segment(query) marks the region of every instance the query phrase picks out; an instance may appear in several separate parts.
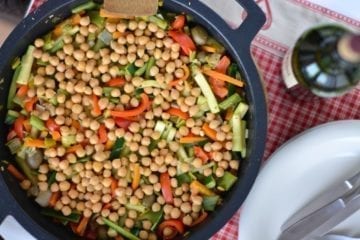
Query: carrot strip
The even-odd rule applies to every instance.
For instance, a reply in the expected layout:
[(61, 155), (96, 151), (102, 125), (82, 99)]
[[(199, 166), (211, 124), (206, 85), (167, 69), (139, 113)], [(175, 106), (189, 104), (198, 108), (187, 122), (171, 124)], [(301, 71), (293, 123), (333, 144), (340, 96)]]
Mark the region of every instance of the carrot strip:
[(202, 148), (198, 146), (194, 146), (194, 152), (196, 157), (200, 158), (203, 162), (207, 162), (209, 160), (209, 156), (208, 155)]
[(79, 25), (80, 24), (81, 16), (80, 14), (75, 14), (71, 19), (72, 25)]
[(53, 33), (56, 38), (61, 36), (63, 32), (62, 27), (62, 25), (60, 24), (58, 25), (57, 25), (53, 31)]
[(110, 203), (106, 203), (103, 207), (102, 209), (111, 209), (112, 208), (112, 204)]
[(105, 149), (108, 150), (112, 149), (113, 145), (114, 145), (114, 141), (112, 141), (108, 139), (105, 145)]
[(28, 91), (28, 86), (26, 85), (21, 85), (18, 90), (16, 94), (16, 96), (20, 97), (21, 98), (26, 96)]
[(14, 165), (10, 164), (7, 167), (7, 171), (12, 175), (19, 181), (21, 182), (22, 181), (26, 179), (26, 177), (19, 171), (18, 170)]
[(137, 116), (144, 112), (148, 107), (150, 105), (150, 101), (149, 97), (145, 94), (144, 93), (140, 95), (142, 100), (140, 105), (136, 108), (130, 110), (118, 111), (112, 111), (110, 112), (111, 116), (116, 117), (122, 117), (122, 118), (126, 117), (130, 117)]
[(88, 223), (90, 219), (89, 217), (86, 217), (84, 215), (76, 229), (76, 233), (80, 236), (83, 236), (87, 227)]
[(187, 120), (189, 118), (189, 114), (185, 112), (184, 112), (177, 108), (171, 107), (171, 108), (167, 110), (167, 113), (171, 114), (170, 115), (178, 117), (182, 119)]
[(92, 95), (93, 109), (93, 115), (96, 116), (102, 115), (101, 114), (101, 109), (100, 109), (98, 101), (99, 101), (97, 96), (94, 94)]
[(76, 144), (78, 145), (74, 145), (66, 149), (66, 153), (73, 153), (77, 151), (78, 150), (83, 148), (81, 144)]
[(187, 80), (190, 76), (190, 70), (188, 66), (186, 65), (184, 65), (181, 67), (184, 71), (184, 76), (178, 80), (183, 81)]
[(56, 141), (59, 141), (61, 138), (60, 132), (58, 131), (53, 131), (51, 134), (53, 139)]
[(183, 81), (179, 79), (175, 80), (173, 80), (168, 83), (168, 86), (171, 88), (176, 86), (181, 82)]
[(204, 123), (204, 125), (202, 127), (203, 130), (206, 136), (207, 136), (214, 141), (217, 141), (216, 134), (217, 134), (216, 130), (210, 128), (208, 123)]
[(80, 125), (79, 121), (73, 119), (71, 125), (73, 127), (77, 130), (80, 130), (81, 129), (81, 125)]
[(34, 97), (25, 102), (24, 107), (27, 112), (29, 112), (33, 111), (34, 105), (37, 101), (37, 97)]
[(204, 74), (210, 77), (217, 78), (215, 79), (230, 83), (234, 85), (239, 87), (243, 87), (244, 86), (244, 82), (240, 80), (236, 79), (226, 75), (210, 69), (204, 68), (203, 71)]
[(113, 38), (116, 39), (120, 38), (120, 37), (124, 34), (118, 31), (115, 31), (112, 35)]
[(140, 165), (138, 164), (134, 164), (133, 175), (132, 184), (132, 188), (133, 190), (137, 189), (140, 183), (140, 176), (141, 178), (140, 171)]
[(232, 108), (228, 108), (226, 112), (225, 119), (225, 120), (230, 121), (233, 115), (233, 109)]
[(49, 200), (49, 205), (50, 207), (54, 207), (56, 203), (59, 199), (61, 195), (61, 192), (59, 191), (55, 192), (52, 192), (51, 196)]
[(116, 196), (115, 195), (115, 192), (118, 186), (118, 181), (116, 179), (112, 177), (111, 179), (112, 179), (111, 185), (111, 189), (112, 197)]
[(203, 51), (210, 53), (216, 53), (217, 52), (216, 48), (213, 47), (208, 45), (202, 45), (201, 48)]
[(186, 136), (188, 137), (184, 137), (180, 138), (179, 142), (183, 144), (189, 144), (201, 142), (207, 140), (206, 138), (202, 137), (190, 136)]
[(24, 142), (24, 146), (29, 147), (42, 148), (46, 148), (45, 143), (45, 141), (41, 139), (35, 139), (29, 138), (25, 138)]
[(101, 124), (98, 130), (99, 139), (101, 143), (106, 143), (108, 139), (107, 134), (106, 128), (104, 124)]
[(184, 25), (185, 25), (186, 17), (183, 15), (178, 15), (180, 16), (176, 16), (175, 19), (171, 25), (172, 29), (179, 30), (183, 29)]
[(17, 132), (16, 134), (15, 130), (12, 130), (8, 133), (7, 137), (7, 141), (9, 141), (17, 136)]

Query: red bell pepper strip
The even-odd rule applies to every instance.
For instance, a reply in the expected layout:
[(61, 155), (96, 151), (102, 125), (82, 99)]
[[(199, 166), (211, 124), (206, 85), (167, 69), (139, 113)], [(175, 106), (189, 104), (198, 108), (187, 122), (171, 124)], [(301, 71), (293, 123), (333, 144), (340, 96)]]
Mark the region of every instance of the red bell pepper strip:
[(170, 177), (168, 173), (166, 172), (160, 174), (160, 182), (161, 186), (162, 194), (164, 198), (166, 203), (173, 203), (173, 196), (171, 188)]
[(180, 234), (183, 234), (185, 232), (185, 228), (183, 222), (181, 220), (173, 219), (169, 219), (164, 221), (158, 226), (158, 234), (161, 236), (163, 236), (163, 230), (168, 227), (169, 227), (175, 230)]
[(115, 118), (115, 124), (119, 127), (124, 129), (127, 130), (130, 125), (133, 121), (128, 120), (123, 118)]
[(27, 112), (29, 112), (33, 111), (34, 107), (34, 105), (37, 101), (37, 97), (34, 97), (25, 102), (24, 107)]
[(21, 115), (20, 117), (15, 120), (14, 125), (14, 130), (17, 136), (21, 139), (25, 138), (24, 137), (24, 134), (23, 129), (24, 131), (23, 124), (25, 120)]
[(113, 78), (106, 83), (107, 86), (112, 87), (119, 87), (123, 86), (126, 82), (127, 81), (123, 78), (119, 77), (115, 78)]
[(171, 24), (172, 29), (176, 30), (180, 30), (183, 29), (184, 25), (185, 25), (186, 17), (183, 15), (178, 15), (180, 16), (176, 16), (174, 22), (173, 20), (172, 26)]
[(60, 129), (59, 125), (57, 125), (55, 121), (51, 118), (49, 118), (46, 122), (46, 126), (50, 133), (51, 132), (58, 131)]
[(188, 56), (190, 55), (190, 53), (195, 51), (196, 50), (196, 46), (191, 37), (186, 34), (187, 33), (176, 31), (170, 30), (168, 33), (168, 34), (175, 42), (179, 43), (183, 52)]
[(185, 112), (184, 112), (177, 108), (172, 107), (168, 109), (167, 112), (168, 113), (173, 116), (179, 117), (180, 118), (186, 120), (189, 118), (189, 114)]
[(106, 128), (104, 124), (101, 124), (98, 130), (98, 133), (100, 142), (104, 144), (105, 143), (106, 143), (108, 139), (107, 134)]
[[(209, 80), (209, 82), (216, 96), (223, 98), (227, 96), (228, 94), (228, 90), (227, 90), (225, 82), (212, 77)], [(215, 66), (215, 71), (225, 74), (228, 68), (231, 63), (230, 59), (226, 56), (223, 56), (220, 60), (216, 67)]]
[(142, 100), (139, 106), (136, 108), (128, 110), (121, 111), (117, 111), (115, 110), (110, 112), (111, 116), (116, 117), (123, 117), (121, 118), (137, 116), (141, 114), (149, 107), (150, 103), (149, 97), (146, 94), (142, 93), (141, 96), (141, 100)]

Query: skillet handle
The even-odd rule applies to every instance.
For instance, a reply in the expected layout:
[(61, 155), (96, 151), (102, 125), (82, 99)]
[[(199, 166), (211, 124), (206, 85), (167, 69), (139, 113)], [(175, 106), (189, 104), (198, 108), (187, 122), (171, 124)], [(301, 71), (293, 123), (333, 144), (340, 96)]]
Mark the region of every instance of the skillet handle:
[(238, 29), (234, 30), (233, 36), (238, 39), (244, 38), (242, 41), (249, 45), (250, 45), (251, 41), (255, 38), (256, 34), (260, 31), (266, 20), (266, 17), (264, 13), (261, 9), (256, 3), (255, 0), (236, 0), (245, 10), (247, 14), (247, 15), (244, 21), (243, 21)]

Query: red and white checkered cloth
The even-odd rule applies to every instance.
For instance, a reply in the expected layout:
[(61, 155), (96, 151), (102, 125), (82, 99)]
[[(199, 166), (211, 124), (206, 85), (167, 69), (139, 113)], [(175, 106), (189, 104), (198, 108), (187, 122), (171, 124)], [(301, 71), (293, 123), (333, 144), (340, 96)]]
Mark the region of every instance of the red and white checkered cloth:
[[(360, 88), (356, 89), (342, 97), (333, 99), (312, 101), (301, 101), (294, 98), (287, 93), (282, 81), (281, 70), (282, 57), (287, 49), (283, 45), (262, 37), (258, 36), (252, 47), (252, 54), (262, 76), (264, 83), (267, 97), (269, 114), (268, 125), (268, 133), (264, 157), (265, 161), (279, 146), (292, 137), (307, 129), (323, 123), (336, 120), (351, 119), (360, 119)], [(303, 5), (303, 7), (333, 19), (337, 19), (350, 25), (356, 28), (360, 31), (360, 22), (354, 20), (330, 10), (317, 5), (314, 5), (305, 0), (289, 0)], [(240, 213), (240, 209), (225, 226), (217, 233), (212, 238), (212, 240), (234, 240), (238, 238), (238, 226)], [(35, 0), (32, 7), (32, 11), (42, 4), (45, 0)], [(257, 2), (261, 2), (265, 0), (257, 0)], [(277, 54), (273, 53), (275, 50)]]

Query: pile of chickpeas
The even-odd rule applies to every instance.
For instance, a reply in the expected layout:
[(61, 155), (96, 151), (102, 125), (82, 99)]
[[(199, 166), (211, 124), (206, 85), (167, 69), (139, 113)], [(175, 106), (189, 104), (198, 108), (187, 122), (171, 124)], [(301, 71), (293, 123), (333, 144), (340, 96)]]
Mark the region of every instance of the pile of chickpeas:
[[(140, 88), (144, 78), (125, 75), (126, 83), (123, 87), (115, 88), (110, 93), (111, 97), (119, 99), (119, 103), (114, 103), (104, 96), (103, 89), (112, 78), (119, 77), (119, 69), (131, 63), (140, 69), (152, 56), (156, 60), (154, 65), (150, 70), (150, 78), (163, 85), (185, 76), (183, 65), (189, 65), (189, 57), (182, 54), (180, 45), (172, 40), (165, 31), (154, 23), (136, 19), (132, 20), (106, 21), (106, 30), (114, 35), (110, 45), (97, 51), (92, 50), (92, 43), (88, 41), (89, 34), (97, 33), (101, 30), (92, 22), (86, 14), (81, 17), (79, 32), (72, 36), (64, 35), (64, 47), (54, 53), (43, 51), (44, 39), (38, 38), (34, 43), (36, 49), (33, 55), (36, 61), (44, 63), (33, 66), (33, 85), (26, 94), (31, 98), (35, 96), (40, 100), (41, 108), (37, 108), (31, 114), (37, 116), (44, 121), (52, 118), (60, 128), (61, 136), (75, 135), (76, 144), (83, 144), (82, 148), (77, 149), (75, 153), (67, 153), (67, 149), (58, 142), (56, 147), (44, 149), (45, 160), (38, 169), (38, 186), (41, 191), (61, 192), (61, 196), (54, 208), (66, 216), (75, 211), (82, 213), (85, 217), (98, 216), (96, 220), (99, 225), (103, 225), (102, 216), (116, 222), (125, 215), (124, 227), (129, 230), (134, 226), (140, 213), (134, 210), (126, 209), (125, 204), (141, 204), (144, 198), (155, 195), (155, 200), (151, 207), (152, 211), (164, 210), (164, 219), (181, 219), (185, 226), (189, 226), (201, 215), (203, 198), (201, 194), (190, 189), (189, 184), (179, 184), (176, 177), (179, 168), (183, 173), (202, 167), (204, 163), (200, 158), (195, 158), (191, 163), (179, 161), (176, 153), (180, 146), (179, 139), (190, 134), (197, 136), (205, 136), (202, 126), (206, 123), (217, 132), (217, 141), (211, 140), (202, 147), (206, 152), (210, 153), (217, 166), (215, 173), (212, 167), (204, 169), (201, 173), (205, 176), (223, 177), (225, 171), (233, 171), (238, 169), (240, 163), (232, 158), (232, 134), (230, 124), (219, 116), (208, 112), (202, 117), (194, 117), (200, 110), (196, 102), (198, 97), (202, 94), (200, 89), (190, 78), (173, 87), (162, 89), (154, 87), (147, 87), (142, 90), (152, 99), (151, 107), (126, 129), (117, 126), (113, 117), (104, 115), (100, 118), (93, 113), (92, 94), (96, 95), (99, 100), (98, 104), (102, 112), (113, 110), (124, 110), (139, 107), (140, 101), (134, 92)], [(175, 139), (169, 142), (160, 138), (161, 134), (153, 129), (158, 120), (167, 121), (172, 116), (166, 111), (171, 107), (176, 107), (189, 114), (190, 118), (186, 120), (185, 125), (177, 129)], [(102, 123), (106, 127), (108, 141), (115, 142), (117, 138), (124, 138), (130, 153), (126, 156), (109, 161), (111, 150), (105, 143), (101, 143), (97, 132)], [(159, 173), (169, 172), (174, 200), (172, 205), (164, 202), (159, 181)], [(134, 191), (131, 186), (131, 175), (135, 164), (140, 164), (140, 171), (142, 178), (146, 178), (148, 184), (142, 183)], [(140, 239), (157, 239), (157, 235), (150, 230), (152, 223), (147, 219), (141, 222), (142, 229), (139, 234)], [(51, 170), (56, 172), (56, 181), (48, 186), (48, 174)], [(118, 184), (114, 194), (110, 191), (113, 178), (117, 179)], [(158, 140), (157, 148), (149, 152), (149, 146), (153, 140)], [(107, 236), (114, 237), (119, 233), (109, 228)], [(30, 186), (29, 180), (24, 180), (21, 185), (27, 190)], [(172, 233), (171, 228), (165, 228), (163, 233), (166, 237)], [(57, 106), (50, 104), (47, 100), (56, 98)], [(88, 162), (77, 162), (84, 157), (91, 157)], [(74, 120), (81, 124), (80, 130), (74, 126)], [(189, 84), (191, 88), (188, 92), (184, 84)]]

